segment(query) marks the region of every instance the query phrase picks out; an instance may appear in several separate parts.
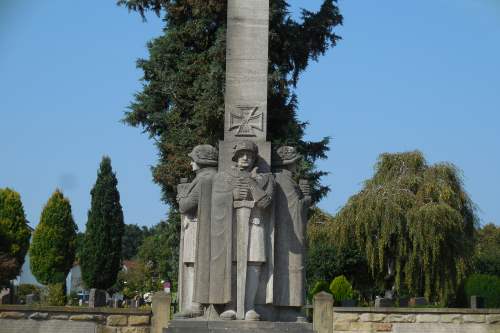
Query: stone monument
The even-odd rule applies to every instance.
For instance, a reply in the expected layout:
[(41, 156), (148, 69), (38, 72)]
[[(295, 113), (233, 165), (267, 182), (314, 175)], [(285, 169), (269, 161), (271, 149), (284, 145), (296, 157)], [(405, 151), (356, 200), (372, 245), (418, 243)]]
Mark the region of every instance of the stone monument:
[[(245, 320), (240, 322), (215, 325), (223, 331), (238, 328), (239, 332), (255, 331), (276, 332), (289, 331), (312, 332), (312, 326), (304, 322), (300, 309), (305, 305), (304, 242), (306, 222), (306, 212), (310, 202), (309, 185), (305, 179), (295, 183), (293, 172), (300, 156), (293, 147), (279, 147), (271, 161), (271, 144), (267, 139), (267, 119), (269, 0), (228, 0), (224, 140), (219, 142), (218, 169), (212, 155), (210, 169), (206, 171), (197, 170), (195, 165), (201, 166), (195, 157), (202, 146), (195, 147), (191, 155), (197, 175), (193, 182), (182, 181), (178, 188), (178, 198), (182, 219), (179, 270), (179, 302), (181, 310), (166, 332), (218, 332), (210, 320), (222, 321)], [(267, 324), (259, 326), (259, 321), (279, 321), (298, 322), (283, 326)], [(205, 146), (206, 151), (215, 151)], [(201, 181), (201, 190), (196, 189)]]

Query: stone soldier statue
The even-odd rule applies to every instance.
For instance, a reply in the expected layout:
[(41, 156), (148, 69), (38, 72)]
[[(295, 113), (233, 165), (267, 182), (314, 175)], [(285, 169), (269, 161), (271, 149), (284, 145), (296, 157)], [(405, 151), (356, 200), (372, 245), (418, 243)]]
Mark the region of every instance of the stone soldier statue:
[[(210, 304), (225, 304), (225, 311), (221, 314), (221, 318), (227, 320), (236, 319), (259, 320), (260, 316), (256, 310), (256, 303), (264, 304), (270, 300), (269, 282), (273, 279), (266, 263), (272, 259), (273, 251), (271, 246), (272, 242), (271, 205), (274, 188), (274, 181), (271, 173), (261, 173), (257, 167), (258, 151), (257, 145), (251, 141), (244, 140), (236, 143), (233, 147), (232, 160), (236, 164), (226, 171), (220, 172), (216, 175), (213, 183), (212, 202), (211, 262), (210, 273)], [(232, 288), (234, 276), (236, 271), (236, 291)], [(258, 300), (258, 291), (263, 297)]]
[(180, 308), (180, 313), (176, 314), (176, 318), (190, 318), (202, 315), (202, 304), (209, 303), (208, 297), (209, 279), (209, 261), (211, 204), (212, 182), (217, 171), (218, 157), (218, 151), (210, 145), (198, 145), (188, 155), (192, 160), (191, 165), (196, 174), (195, 180), (188, 184), (179, 184), (177, 198), (181, 215), (181, 235), (179, 269), (178, 301)]
[(273, 304), (279, 307), (280, 319), (287, 321), (301, 317), (301, 307), (305, 305), (305, 238), (307, 219), (307, 211), (311, 203), (310, 186), (306, 180), (301, 180), (298, 185), (294, 179), (297, 163), (301, 158), (294, 147), (284, 146), (279, 148), (274, 152), (272, 162), (276, 185), (274, 204), (276, 227), (274, 300)]

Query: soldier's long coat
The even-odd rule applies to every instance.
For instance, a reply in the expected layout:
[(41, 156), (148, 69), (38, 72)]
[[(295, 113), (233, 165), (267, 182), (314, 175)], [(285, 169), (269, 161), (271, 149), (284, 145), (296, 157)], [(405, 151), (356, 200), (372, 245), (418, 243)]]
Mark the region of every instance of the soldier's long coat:
[(309, 204), (309, 200), (303, 197), (297, 184), (294, 180), (291, 171), (283, 170), (275, 174), (276, 186), (274, 201), (275, 207), (276, 231), (276, 240), (274, 304), (280, 306), (288, 306), (299, 307), (305, 305), (305, 238), (307, 219), (307, 211)]
[[(239, 175), (235, 168), (224, 172), (220, 172), (215, 176), (213, 184), (212, 193), (211, 241), (210, 252), (210, 279), (209, 302), (212, 304), (227, 304), (237, 296), (231, 294), (233, 259), (233, 252), (236, 246), (233, 242), (233, 233), (235, 229), (236, 218), (233, 206), (233, 193), (234, 185)], [(257, 296), (257, 304), (272, 304), (273, 292), (274, 248), (274, 216), (271, 203), (269, 208), (265, 210), (265, 216), (263, 220), (265, 225), (266, 262), (263, 267), (259, 289)], [(257, 174), (256, 180), (260, 188), (270, 191), (271, 196), (274, 188), (274, 181), (271, 174)]]

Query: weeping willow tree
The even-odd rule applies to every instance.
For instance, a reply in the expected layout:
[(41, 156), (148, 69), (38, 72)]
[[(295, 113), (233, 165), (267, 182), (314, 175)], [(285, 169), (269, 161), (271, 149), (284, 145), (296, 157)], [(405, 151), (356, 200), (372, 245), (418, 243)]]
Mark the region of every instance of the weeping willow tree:
[(446, 304), (452, 301), (458, 286), (463, 279), (468, 269), (473, 251), (474, 232), (477, 219), (473, 203), (465, 191), (460, 174), (456, 167), (448, 163), (428, 165), (422, 153), (418, 151), (392, 154), (382, 154), (377, 162), (373, 178), (366, 181), (361, 191), (352, 197), (336, 216), (337, 235), (339, 243), (346, 245), (355, 242), (365, 253), (371, 273), (380, 288), (389, 281), (397, 293), (407, 293), (411, 296), (424, 296), (430, 301)]

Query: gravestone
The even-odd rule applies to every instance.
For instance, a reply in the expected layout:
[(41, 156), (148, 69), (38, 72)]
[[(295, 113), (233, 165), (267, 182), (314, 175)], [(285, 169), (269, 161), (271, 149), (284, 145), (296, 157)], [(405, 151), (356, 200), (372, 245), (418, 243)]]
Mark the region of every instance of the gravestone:
[(89, 308), (103, 307), (106, 306), (107, 302), (106, 292), (102, 290), (96, 289), (91, 289), (89, 295)]
[(26, 295), (26, 305), (31, 305), (39, 302), (40, 300), (39, 296), (36, 294), (30, 294)]

